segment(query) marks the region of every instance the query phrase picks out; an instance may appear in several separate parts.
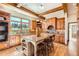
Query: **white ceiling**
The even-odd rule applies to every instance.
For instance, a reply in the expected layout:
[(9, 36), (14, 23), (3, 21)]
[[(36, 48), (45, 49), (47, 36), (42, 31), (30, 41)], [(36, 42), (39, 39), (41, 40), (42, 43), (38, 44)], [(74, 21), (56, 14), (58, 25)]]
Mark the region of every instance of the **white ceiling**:
[[(30, 10), (39, 14), (47, 11), (53, 9), (57, 7), (62, 6), (62, 3), (24, 3), (23, 6), (24, 7)], [(41, 16), (43, 16), (47, 19), (50, 18), (55, 17), (59, 18), (64, 17), (64, 11), (62, 10), (60, 11), (54, 12), (49, 14), (43, 15)], [(42, 4), (44, 8), (41, 8), (41, 6)]]
[[(23, 7), (27, 8), (39, 14), (49, 10), (52, 9), (56, 8), (57, 7), (63, 5), (60, 3), (43, 3), (44, 7), (44, 9), (41, 9), (40, 7), (41, 3), (26, 3), (22, 5), (24, 6)], [(39, 18), (35, 16), (36, 15), (31, 14), (28, 12), (26, 12), (11, 6), (7, 6), (3, 4), (2, 5), (0, 4), (1, 5), (0, 10), (3, 9), (1, 10), (6, 10), (7, 11), (13, 15), (14, 15), (18, 16), (23, 17), (21, 16), (26, 17), (26, 15), (30, 16), (34, 18)], [(46, 19), (50, 18), (55, 17), (59, 18), (64, 17), (64, 11), (62, 10), (60, 11), (59, 11), (52, 13), (44, 15), (43, 15)]]
[(65, 11), (62, 10), (52, 13), (44, 15), (45, 18), (46, 16), (46, 19), (54, 17), (60, 18), (64, 17), (64, 12)]
[[(26, 3), (22, 6), (29, 9), (39, 14), (43, 12), (47, 11), (51, 9), (53, 9), (57, 7), (63, 5), (60, 3)], [(41, 6), (42, 4), (44, 8), (41, 8)]]

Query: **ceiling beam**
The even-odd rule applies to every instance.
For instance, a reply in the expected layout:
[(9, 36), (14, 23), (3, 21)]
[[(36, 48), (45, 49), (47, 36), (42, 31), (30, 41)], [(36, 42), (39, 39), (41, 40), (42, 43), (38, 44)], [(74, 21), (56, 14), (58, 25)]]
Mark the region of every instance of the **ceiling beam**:
[(66, 9), (68, 8), (67, 3), (63, 3), (62, 6), (63, 4), (64, 11), (66, 14), (68, 10)]
[(10, 5), (15, 7), (19, 9), (29, 13), (34, 15), (40, 18), (40, 19), (44, 19), (46, 18), (42, 16), (26, 8), (22, 7), (22, 6), (18, 8), (17, 5), (19, 4), (15, 3), (6, 3), (6, 5)]
[(40, 15), (44, 15), (49, 14), (54, 12), (59, 11), (64, 9), (63, 6), (59, 6), (59, 7), (52, 9), (42, 13), (40, 13)]
[(65, 17), (61, 17), (63, 18), (56, 18), (59, 19), (64, 19), (65, 21)]

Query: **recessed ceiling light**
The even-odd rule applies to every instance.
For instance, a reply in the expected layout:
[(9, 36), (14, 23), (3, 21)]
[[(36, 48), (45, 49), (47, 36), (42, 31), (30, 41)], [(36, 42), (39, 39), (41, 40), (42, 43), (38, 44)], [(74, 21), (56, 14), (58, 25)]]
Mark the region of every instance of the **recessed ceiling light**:
[(40, 6), (41, 9), (44, 9), (44, 5), (42, 3)]
[(18, 6), (17, 7), (19, 8), (24, 5), (21, 3), (20, 3), (16, 5)]

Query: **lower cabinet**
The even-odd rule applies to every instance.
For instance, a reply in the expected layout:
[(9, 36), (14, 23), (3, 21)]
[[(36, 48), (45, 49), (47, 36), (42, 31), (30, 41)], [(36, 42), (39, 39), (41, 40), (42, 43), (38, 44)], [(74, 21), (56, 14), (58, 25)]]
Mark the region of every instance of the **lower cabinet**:
[(53, 41), (64, 44), (65, 43), (65, 39), (64, 35), (60, 34), (58, 34), (55, 36), (55, 40)]
[(17, 45), (21, 43), (21, 40), (19, 35), (10, 35), (9, 38), (9, 45), (12, 46), (13, 46)]

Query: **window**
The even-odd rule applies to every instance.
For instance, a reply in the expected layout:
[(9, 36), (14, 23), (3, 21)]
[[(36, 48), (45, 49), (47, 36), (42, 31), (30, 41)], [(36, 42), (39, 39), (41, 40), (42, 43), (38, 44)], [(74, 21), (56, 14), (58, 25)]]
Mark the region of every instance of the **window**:
[(22, 19), (22, 33), (30, 31), (29, 30), (29, 20), (25, 19)]
[(25, 19), (22, 19), (22, 22), (29, 23), (29, 20)]
[(11, 17), (10, 19), (11, 23), (10, 21), (11, 29), (11, 34), (19, 34), (21, 29), (21, 19), (17, 17)]
[[(16, 17), (11, 16), (10, 19), (11, 23), (10, 21), (11, 29), (11, 34), (20, 34), (20, 33), (23, 34), (24, 34), (29, 31), (29, 20), (27, 19), (23, 19)], [(22, 32), (23, 33), (21, 33), (21, 32)]]
[(21, 19), (17, 17), (11, 17), (10, 20), (13, 21), (21, 22)]

